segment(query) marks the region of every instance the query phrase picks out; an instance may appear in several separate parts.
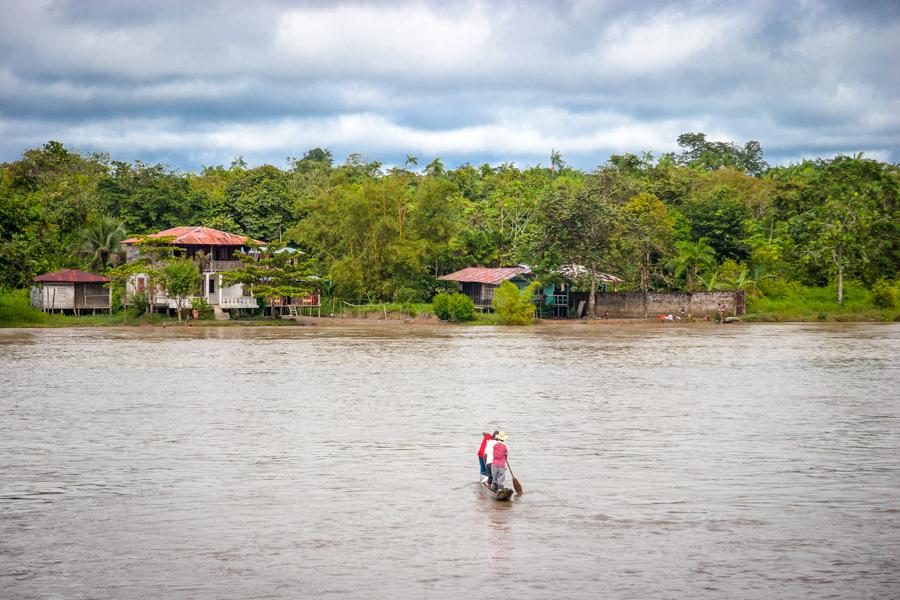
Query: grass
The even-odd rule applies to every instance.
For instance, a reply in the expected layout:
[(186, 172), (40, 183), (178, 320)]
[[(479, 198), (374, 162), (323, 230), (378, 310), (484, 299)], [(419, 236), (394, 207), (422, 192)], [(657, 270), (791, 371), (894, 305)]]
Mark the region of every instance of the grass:
[[(859, 283), (851, 282), (846, 283), (844, 304), (837, 305), (835, 287), (807, 287), (794, 282), (773, 282), (765, 288), (766, 295), (748, 300), (748, 312), (742, 319), (750, 321), (791, 322), (889, 321), (900, 321), (900, 313), (895, 302), (894, 308), (880, 308), (874, 305), (872, 293)], [(0, 290), (0, 327), (62, 327), (168, 325), (177, 323), (177, 318), (157, 314), (145, 315), (135, 318), (124, 313), (75, 316), (45, 313), (30, 307), (28, 290)], [(416, 317), (428, 317), (433, 315), (430, 303), (388, 303), (352, 307), (353, 316), (363, 317), (371, 312), (381, 316), (386, 309), (389, 316), (399, 313)], [(201, 326), (255, 325), (292, 325), (290, 320), (271, 319), (266, 316), (250, 316), (227, 321), (201, 321)], [(503, 325), (497, 313), (477, 313), (474, 320), (465, 324), (477, 326)], [(323, 302), (322, 316), (330, 314), (331, 301)], [(334, 307), (339, 315), (339, 301)]]
[(896, 308), (879, 308), (874, 304), (871, 292), (859, 283), (849, 282), (844, 286), (844, 301), (840, 306), (836, 303), (837, 294), (835, 286), (823, 287), (807, 287), (795, 282), (776, 282), (765, 288), (766, 295), (758, 298), (749, 299), (747, 313), (743, 318), (748, 321), (798, 321), (802, 322), (829, 321), (891, 321), (900, 320), (900, 315)]
[(49, 315), (31, 307), (28, 290), (0, 290), (0, 326), (10, 327), (29, 326), (45, 326), (49, 324)]
[(354, 305), (348, 306), (338, 299), (333, 301), (327, 298), (322, 300), (322, 312), (323, 316), (327, 315), (332, 313), (332, 304), (334, 307), (333, 314), (338, 315), (342, 313), (351, 313), (363, 318), (370, 313), (375, 313), (382, 314), (386, 311), (388, 314), (393, 313), (400, 313), (414, 317), (423, 317), (432, 316), (433, 312), (430, 303), (373, 303), (361, 305)]

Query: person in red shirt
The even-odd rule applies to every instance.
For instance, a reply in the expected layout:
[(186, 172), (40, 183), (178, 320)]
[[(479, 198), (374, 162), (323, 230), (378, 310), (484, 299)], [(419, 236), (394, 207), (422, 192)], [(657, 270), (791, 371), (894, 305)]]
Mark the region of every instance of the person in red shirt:
[[(493, 439), (493, 435), (489, 433), (483, 432), (482, 433), (483, 438), (477, 453), (480, 469), (481, 481), (488, 481), (490, 478), (490, 474), (485, 459), (485, 451), (487, 442)], [(494, 434), (499, 433), (495, 431)]]
[(506, 475), (507, 466), (508, 446), (506, 445), (507, 435), (503, 432), (499, 432), (495, 437), (497, 441), (493, 448), (493, 459), (491, 467), (492, 473), (492, 489), (496, 491), (504, 488)]

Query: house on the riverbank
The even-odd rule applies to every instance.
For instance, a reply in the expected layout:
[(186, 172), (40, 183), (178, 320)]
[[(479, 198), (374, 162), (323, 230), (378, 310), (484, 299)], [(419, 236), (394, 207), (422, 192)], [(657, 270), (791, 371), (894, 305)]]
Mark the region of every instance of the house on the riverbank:
[[(539, 312), (542, 316), (553, 317), (581, 316), (579, 309), (583, 310), (584, 306), (572, 305), (571, 295), (576, 282), (585, 278), (588, 272), (587, 268), (581, 265), (573, 264), (566, 264), (561, 266), (549, 279), (548, 283), (544, 286), (541, 294), (536, 298), (539, 308)], [(602, 292), (609, 291), (609, 289), (616, 290), (617, 286), (623, 283), (623, 279), (608, 273), (596, 273), (595, 276), (598, 283), (598, 290)]]
[(503, 281), (509, 281), (514, 284), (520, 289), (527, 287), (533, 280), (535, 276), (531, 269), (523, 264), (518, 266), (491, 268), (473, 267), (467, 268), (439, 277), (440, 281), (457, 282), (459, 286), (459, 292), (470, 297), (477, 308), (482, 310), (491, 308), (495, 291)]
[(58, 271), (47, 273), (34, 277), (30, 297), (32, 307), (48, 312), (68, 313), (78, 315), (88, 311), (94, 312), (98, 310), (107, 311), (111, 310), (111, 290), (104, 286), (111, 280), (102, 276), (74, 269), (63, 269)]
[[(228, 318), (229, 311), (258, 308), (257, 300), (241, 284), (222, 286), (222, 274), (242, 267), (236, 254), (250, 250), (250, 244), (264, 244), (265, 242), (207, 227), (176, 227), (148, 235), (147, 238), (171, 238), (177, 255), (196, 260), (201, 272), (201, 288), (194, 297), (204, 298), (213, 308), (218, 318)], [(149, 277), (145, 274), (137, 274), (130, 279), (127, 285), (127, 296), (147, 292)], [(126, 248), (126, 262), (130, 263), (142, 258), (139, 245), (141, 238), (135, 237), (122, 241)], [(173, 311), (177, 307), (175, 299), (167, 297), (164, 290), (158, 289), (155, 298), (155, 307)]]

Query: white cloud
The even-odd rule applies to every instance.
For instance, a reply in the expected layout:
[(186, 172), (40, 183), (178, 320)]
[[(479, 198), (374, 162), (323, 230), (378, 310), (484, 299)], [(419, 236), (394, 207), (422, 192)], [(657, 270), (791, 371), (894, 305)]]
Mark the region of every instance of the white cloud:
[(900, 25), (894, 13), (840, 6), (726, 5), (691, 2), (677, 8), (588, 2), (546, 3), (427, 2), (323, 3), (255, 2), (136, 4), (0, 0), (0, 160), (11, 160), (48, 139), (135, 156), (142, 152), (169, 153), (184, 167), (197, 157), (247, 155), (275, 162), (315, 145), (360, 152), (385, 161), (408, 151), (480, 162), (485, 157), (545, 158), (554, 147), (587, 168), (603, 161), (602, 153), (673, 150), (679, 133), (704, 130), (713, 139), (755, 140), (785, 157), (810, 149), (868, 147), (900, 160), (900, 72), (897, 49)]
[(344, 72), (383, 73), (401, 72), (421, 76), (463, 69), (474, 64), (485, 51), (490, 34), (490, 16), (476, 4), (456, 8), (451, 18), (424, 4), (384, 6), (341, 5), (291, 10), (278, 19), (275, 36), (275, 50), (293, 64), (317, 71), (339, 68)]
[(739, 24), (737, 17), (719, 16), (690, 17), (669, 12), (662, 12), (646, 22), (634, 21), (618, 22), (609, 28), (606, 37), (597, 45), (607, 67), (632, 73), (658, 72), (678, 65), (690, 59), (703, 60), (700, 54), (723, 39)]

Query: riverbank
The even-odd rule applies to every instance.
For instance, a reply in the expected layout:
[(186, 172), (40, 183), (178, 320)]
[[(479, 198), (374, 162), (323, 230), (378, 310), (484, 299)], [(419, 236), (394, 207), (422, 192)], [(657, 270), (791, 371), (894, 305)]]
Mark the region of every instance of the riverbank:
[[(503, 326), (498, 317), (492, 314), (478, 315), (474, 321), (463, 323), (450, 323), (431, 317), (420, 317), (399, 319), (322, 317), (308, 317), (297, 320), (264, 317), (251, 319), (184, 321), (179, 323), (176, 318), (157, 315), (146, 315), (136, 318), (123, 318), (122, 314), (75, 316), (47, 314), (45, 319), (0, 321), (0, 328), (68, 328), (91, 327), (132, 328), (181, 328), (264, 327), (332, 327), (353, 326), (374, 327), (397, 326), (440, 326), (449, 325), (469, 327)], [(819, 322), (900, 322), (900, 314), (885, 310), (854, 313), (799, 314), (795, 313), (753, 313), (740, 317), (740, 321), (762, 323)], [(658, 323), (658, 318), (630, 318), (626, 319), (536, 319), (532, 327), (614, 327)], [(664, 322), (673, 325), (685, 326), (714, 324), (714, 321), (694, 320)]]
[[(414, 310), (404, 310), (396, 305), (382, 305), (328, 314), (321, 317), (305, 317), (294, 320), (263, 316), (220, 321), (178, 322), (177, 318), (158, 314), (145, 314), (135, 318), (123, 312), (80, 316), (45, 313), (30, 307), (26, 296), (18, 292), (0, 294), (0, 328), (117, 327), (170, 327), (174, 326), (215, 327), (253, 326), (281, 327), (289, 326), (392, 325), (443, 324), (432, 313), (429, 305), (414, 305)], [(740, 319), (751, 322), (900, 322), (900, 312), (896, 308), (876, 308), (868, 298), (852, 293), (840, 307), (829, 297), (827, 291), (784, 298), (758, 298), (750, 301), (749, 312)], [(656, 316), (648, 319), (536, 320), (535, 325), (576, 325), (585, 323), (597, 325), (643, 323), (657, 321)], [(460, 324), (467, 326), (498, 326), (503, 324), (496, 313), (478, 313), (473, 321)], [(698, 319), (687, 323), (704, 321)]]

